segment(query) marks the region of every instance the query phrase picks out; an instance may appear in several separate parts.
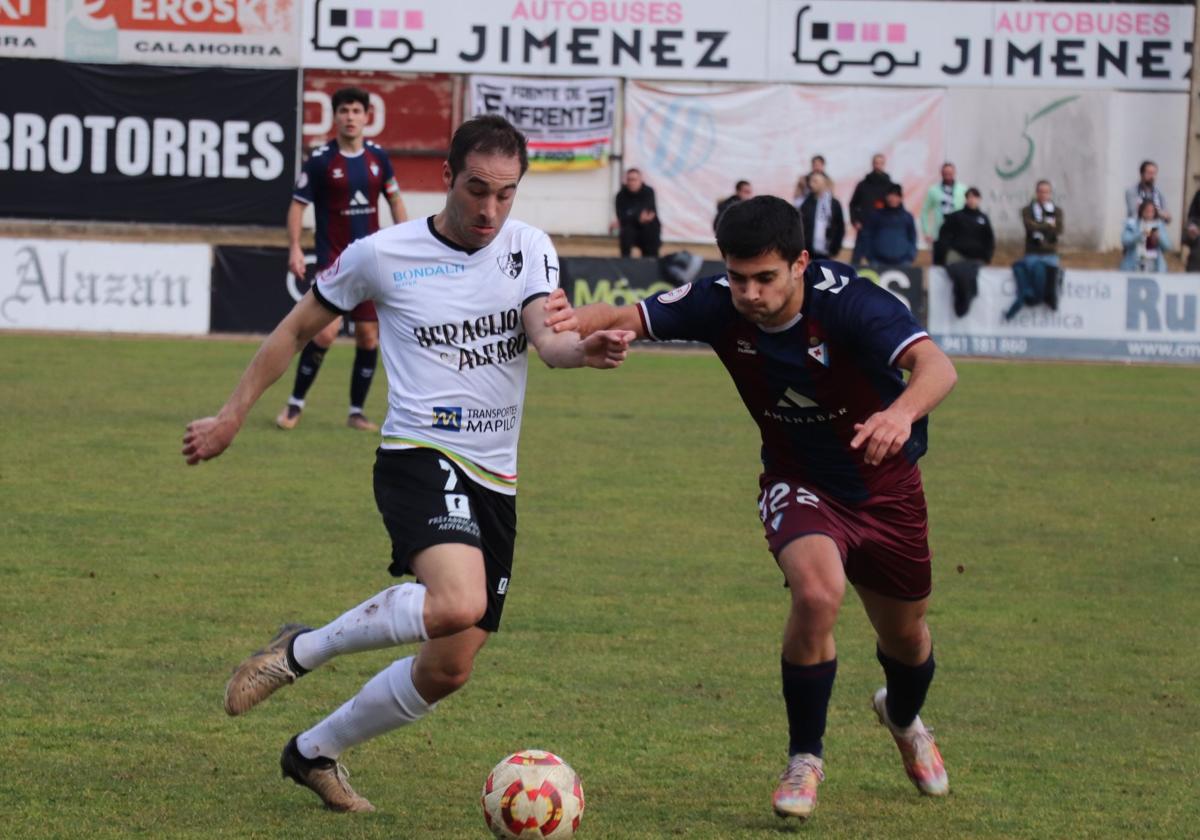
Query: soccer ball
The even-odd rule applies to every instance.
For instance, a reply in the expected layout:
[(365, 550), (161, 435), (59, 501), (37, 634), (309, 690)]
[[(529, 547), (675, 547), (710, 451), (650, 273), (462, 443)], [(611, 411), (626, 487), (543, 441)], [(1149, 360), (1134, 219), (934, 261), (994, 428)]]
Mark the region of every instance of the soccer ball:
[(506, 757), (495, 766), (486, 779), (481, 797), (484, 819), (495, 837), (513, 840), (566, 840), (573, 837), (578, 829), (585, 806), (579, 775), (559, 757), (543, 750), (529, 749)]

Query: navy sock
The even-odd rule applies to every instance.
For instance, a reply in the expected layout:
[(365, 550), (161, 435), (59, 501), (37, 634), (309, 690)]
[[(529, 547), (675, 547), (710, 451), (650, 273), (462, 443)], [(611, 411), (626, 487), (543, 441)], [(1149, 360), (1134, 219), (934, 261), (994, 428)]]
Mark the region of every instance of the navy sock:
[(907, 665), (889, 657), (877, 647), (877, 658), (882, 666), (886, 676), (887, 692), (886, 705), (889, 718), (894, 725), (901, 728), (909, 726), (917, 716), (925, 701), (928, 689), (934, 676), (935, 664), (932, 649), (927, 660), (920, 665), (914, 666)]
[(378, 348), (370, 349), (357, 348), (352, 372), (350, 392), (350, 403), (351, 409), (361, 410), (365, 404), (366, 399), (377, 364)]
[(794, 665), (781, 658), (783, 694), (786, 706), (789, 726), (789, 756), (804, 753), (810, 753), (819, 757), (823, 754), (822, 740), (826, 727), (827, 711), (837, 668), (837, 658), (812, 665)]
[(327, 349), (321, 347), (311, 340), (302, 351), (297, 369), (292, 396), (296, 401), (303, 401), (309, 389), (315, 380), (324, 359)]

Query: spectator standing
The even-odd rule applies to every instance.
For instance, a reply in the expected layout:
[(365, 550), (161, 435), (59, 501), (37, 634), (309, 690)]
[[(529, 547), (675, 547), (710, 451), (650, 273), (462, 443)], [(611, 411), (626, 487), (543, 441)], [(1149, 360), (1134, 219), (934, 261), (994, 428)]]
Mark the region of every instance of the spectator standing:
[(1189, 250), (1185, 267), (1186, 272), (1200, 272), (1200, 190), (1196, 191), (1189, 206), (1188, 215), (1183, 236), (1183, 244), (1187, 246)]
[[(887, 191), (892, 185), (892, 180), (886, 171), (886, 156), (878, 152), (872, 159), (872, 169), (856, 186), (849, 203), (849, 212), (851, 224), (857, 233), (861, 233), (867, 217), (876, 210), (883, 208)], [(857, 239), (851, 261), (857, 265), (862, 257), (860, 246)]]
[(643, 181), (640, 170), (631, 168), (626, 172), (622, 188), (616, 194), (615, 203), (621, 257), (631, 257), (632, 248), (636, 246), (643, 257), (658, 257), (661, 246), (661, 223), (657, 213), (655, 191)]
[(989, 263), (994, 255), (995, 243), (994, 231), (987, 215), (980, 210), (981, 193), (973, 187), (966, 190), (963, 209), (948, 214), (941, 225), (938, 238), (934, 246), (934, 263), (945, 266), (952, 284), (955, 314), (960, 318), (966, 314), (978, 291), (978, 273), (981, 267)]
[(965, 207), (966, 186), (956, 180), (956, 169), (953, 163), (945, 162), (941, 169), (941, 181), (931, 186), (927, 193), (922, 206), (920, 216), (921, 228), (928, 243), (937, 240), (944, 217)]
[(916, 221), (902, 204), (903, 195), (901, 185), (892, 183), (889, 187), (884, 199), (884, 206), (869, 215), (860, 232), (856, 250), (871, 265), (896, 266), (910, 265), (915, 259), (917, 251)]
[(834, 190), (833, 182), (826, 171), (826, 162), (824, 156), (819, 154), (813, 156), (810, 161), (811, 165), (810, 172), (800, 178), (797, 184), (793, 202), (798, 209), (804, 200), (813, 190), (810, 184), (810, 180), (813, 175), (819, 174), (825, 177), (830, 191)]
[(1128, 218), (1135, 219), (1139, 216), (1141, 204), (1146, 201), (1151, 201), (1158, 210), (1158, 217), (1164, 222), (1170, 222), (1171, 216), (1166, 207), (1164, 196), (1155, 184), (1159, 167), (1152, 161), (1147, 160), (1142, 162), (1139, 170), (1140, 174), (1139, 182), (1127, 190), (1125, 195), (1127, 214)]
[(1127, 219), (1122, 234), (1122, 244), (1125, 251), (1119, 268), (1124, 271), (1153, 272), (1167, 272), (1165, 252), (1170, 246), (1168, 232), (1164, 221), (1160, 218), (1158, 209), (1151, 200), (1146, 200), (1141, 203), (1137, 218)]
[(747, 200), (753, 196), (753, 191), (750, 182), (746, 180), (738, 180), (735, 185), (735, 190), (734, 194), (724, 199), (717, 202), (716, 209), (716, 213), (713, 220), (714, 234), (718, 223), (723, 212), (729, 207), (741, 201)]
[(1057, 246), (1064, 227), (1064, 211), (1054, 203), (1052, 185), (1046, 179), (1037, 182), (1034, 201), (1022, 209), (1022, 219), (1026, 234), (1025, 256), (1012, 267), (1017, 287), (1017, 297), (1004, 316), (1009, 321), (1025, 305), (1046, 303), (1053, 309), (1057, 309), (1058, 287), (1061, 277)]
[(845, 221), (841, 203), (833, 196), (831, 183), (822, 173), (814, 172), (808, 176), (810, 191), (799, 206), (804, 235), (812, 259), (836, 259), (841, 249), (845, 230)]

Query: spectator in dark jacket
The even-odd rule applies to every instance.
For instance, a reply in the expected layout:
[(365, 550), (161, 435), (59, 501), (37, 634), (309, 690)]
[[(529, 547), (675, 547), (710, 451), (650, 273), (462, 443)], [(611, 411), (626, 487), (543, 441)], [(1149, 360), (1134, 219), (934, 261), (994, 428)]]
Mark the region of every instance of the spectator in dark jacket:
[(945, 266), (953, 287), (954, 309), (958, 317), (964, 317), (977, 294), (979, 269), (990, 262), (994, 254), (995, 244), (994, 232), (989, 219), (980, 209), (981, 193), (975, 187), (966, 189), (964, 209), (945, 215), (937, 240), (934, 245), (934, 263)]
[[(872, 169), (856, 186), (849, 204), (850, 223), (856, 232), (861, 232), (867, 217), (874, 211), (883, 207), (888, 188), (892, 185), (892, 180), (885, 170), (886, 158), (881, 152), (872, 157)], [(852, 262), (857, 265), (861, 257), (861, 250), (856, 241)]]
[(845, 228), (844, 216), (840, 202), (833, 196), (829, 180), (822, 173), (813, 173), (808, 176), (810, 191), (799, 207), (804, 231), (804, 240), (813, 259), (836, 259), (841, 249)]
[(734, 194), (722, 200), (717, 202), (716, 211), (713, 222), (714, 234), (722, 213), (730, 206), (741, 201), (747, 200), (753, 196), (753, 191), (750, 182), (746, 180), (738, 180), (735, 185), (735, 190)]
[(643, 257), (658, 257), (661, 246), (661, 225), (657, 212), (654, 190), (645, 184), (638, 169), (632, 168), (626, 172), (624, 183), (615, 200), (620, 252), (622, 257), (629, 257), (635, 244)]
[(1025, 256), (1013, 265), (1013, 272), (1017, 287), (1016, 299), (1004, 315), (1010, 321), (1023, 306), (1044, 303), (1056, 311), (1058, 302), (1058, 291), (1063, 281), (1058, 254), (1058, 241), (1064, 226), (1063, 209), (1054, 203), (1052, 185), (1045, 179), (1036, 184), (1035, 199), (1023, 209), (1021, 214), (1026, 233)]
[(892, 184), (886, 193), (884, 207), (871, 213), (867, 218), (859, 235), (860, 247), (855, 248), (869, 264), (898, 266), (909, 265), (915, 260), (917, 251), (917, 240), (915, 220), (902, 204), (902, 187), (898, 184)]
[(1200, 190), (1196, 191), (1190, 204), (1183, 234), (1183, 244), (1189, 247), (1185, 268), (1186, 272), (1200, 272)]

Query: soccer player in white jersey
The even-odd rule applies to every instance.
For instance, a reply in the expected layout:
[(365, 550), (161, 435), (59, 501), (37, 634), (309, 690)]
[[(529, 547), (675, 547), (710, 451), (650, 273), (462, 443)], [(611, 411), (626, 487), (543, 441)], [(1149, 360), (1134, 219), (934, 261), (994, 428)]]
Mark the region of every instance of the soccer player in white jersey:
[(280, 760), (284, 775), (314, 791), (332, 810), (369, 811), (374, 807), (350, 787), (337, 760), (346, 749), (420, 718), (468, 681), (475, 656), (498, 625), (511, 578), (515, 532), (516, 459), (527, 372), (527, 343), (552, 367), (614, 368), (624, 360), (632, 333), (619, 330), (596, 333), (583, 341), (576, 332), (556, 333), (545, 323), (549, 305), (559, 301), (557, 255), (546, 233), (507, 217), (528, 161), (524, 137), (502, 117), (486, 116), (467, 121), (455, 132), (442, 174), (448, 197), (441, 213), (388, 228), (351, 244), (266, 340), (220, 413), (188, 424), (182, 452), (190, 465), (216, 457), (229, 446), (253, 404), (289, 367), (291, 357), (332, 320), (366, 300), (375, 301), (389, 386), (388, 410), (374, 472), (375, 498), (392, 541), (390, 573), (417, 579), (387, 588), (320, 628), (286, 625), (267, 646), (240, 663), (226, 687), (225, 710), (236, 716), (338, 655), (413, 643), (420, 649), (380, 672), (343, 706), (287, 743)]

